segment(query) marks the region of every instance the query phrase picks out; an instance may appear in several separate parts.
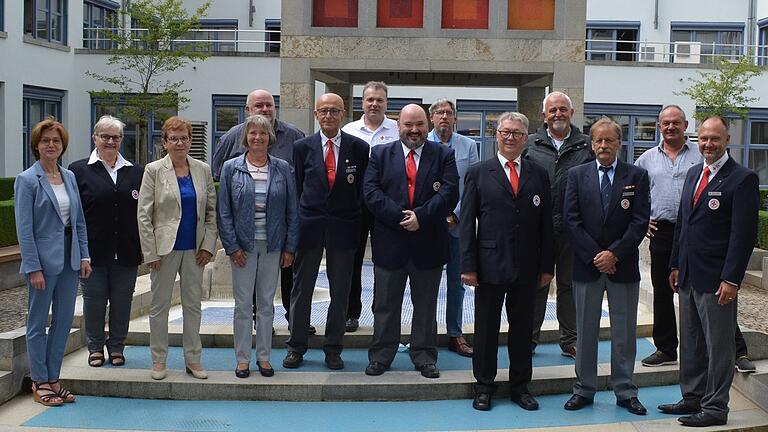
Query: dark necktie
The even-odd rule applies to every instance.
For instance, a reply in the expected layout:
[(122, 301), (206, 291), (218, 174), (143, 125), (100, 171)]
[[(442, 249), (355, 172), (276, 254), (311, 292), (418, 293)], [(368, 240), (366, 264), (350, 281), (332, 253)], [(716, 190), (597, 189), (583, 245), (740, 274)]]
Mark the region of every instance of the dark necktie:
[(612, 187), (612, 185), (609, 176), (609, 172), (614, 168), (611, 166), (603, 166), (599, 166), (599, 170), (603, 173), (600, 185), (601, 200), (603, 213), (604, 218), (607, 217), (608, 209)]
[(407, 156), (406, 165), (407, 184), (407, 188), (409, 203), (410, 207), (413, 208), (415, 190), (415, 186), (417, 173), (417, 169), (415, 161), (415, 152), (412, 148)]
[(703, 191), (707, 186), (709, 181), (710, 169), (709, 167), (704, 167), (701, 179), (697, 188), (695, 192), (693, 202), (694, 208)]
[(325, 163), (326, 169), (329, 188), (330, 190), (333, 186), (335, 181), (336, 171), (336, 160), (334, 152), (334, 145), (332, 140), (327, 140), (327, 150), (325, 159)]

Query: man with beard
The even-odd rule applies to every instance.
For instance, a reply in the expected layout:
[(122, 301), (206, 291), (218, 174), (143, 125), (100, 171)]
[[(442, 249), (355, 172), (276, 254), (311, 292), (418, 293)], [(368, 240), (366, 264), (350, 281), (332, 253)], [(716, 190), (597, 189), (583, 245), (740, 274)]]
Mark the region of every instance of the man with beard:
[(374, 304), (374, 332), (369, 354), (369, 363), (365, 371), (366, 375), (381, 375), (388, 369), (396, 354), (401, 334), (401, 309), (406, 282), (409, 281), (413, 311), (410, 346), (410, 357), (417, 370), (426, 378), (438, 378), (436, 308), (439, 285), (443, 266), (448, 260), (448, 232), (446, 218), (458, 203), (458, 175), (453, 151), (446, 146), (427, 140), (427, 115), (419, 105), (409, 104), (401, 110), (398, 122), (400, 140), (383, 145), (373, 147), (365, 177), (364, 190), (365, 200), (374, 218), (374, 238), (385, 240), (373, 243), (373, 256), (376, 297)]
[[(585, 163), (594, 159), (588, 136), (584, 135), (570, 120), (574, 112), (571, 100), (566, 94), (559, 92), (552, 92), (543, 100), (543, 113), (544, 125), (535, 133), (529, 136), (524, 158), (535, 162), (547, 169), (552, 189), (552, 198), (556, 283), (557, 289), (556, 299), (557, 315), (560, 333), (560, 345), (563, 356), (575, 358), (576, 353), (575, 346), (577, 337), (575, 309), (572, 286), (573, 258), (573, 247), (564, 228), (563, 219), (563, 206), (568, 170), (573, 167)], [(539, 340), (540, 330), (544, 320), (549, 290), (549, 283), (538, 288), (535, 301), (532, 344), (534, 351)]]
[[(462, 319), (464, 295), (465, 289), (460, 276), (461, 255), (459, 246), (460, 222), (460, 202), (446, 218), (449, 230), (449, 260), (446, 266), (447, 289), (446, 294), (446, 326), (449, 339), (448, 349), (460, 355), (466, 357), (472, 357), (473, 349), (462, 335)], [(477, 143), (470, 138), (454, 133), (454, 127), (456, 120), (456, 110), (453, 102), (444, 98), (440, 98), (430, 106), (429, 111), (434, 128), (427, 137), (431, 141), (441, 143), (449, 148), (453, 149), (459, 176), (459, 201), (463, 194), (465, 176), (469, 167), (478, 161)]]

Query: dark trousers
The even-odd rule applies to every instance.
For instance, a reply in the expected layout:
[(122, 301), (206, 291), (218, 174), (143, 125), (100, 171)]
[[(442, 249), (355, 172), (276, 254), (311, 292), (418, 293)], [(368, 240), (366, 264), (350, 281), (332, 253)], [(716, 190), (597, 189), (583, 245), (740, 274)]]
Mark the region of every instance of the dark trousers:
[(362, 306), (361, 298), (362, 292), (362, 266), (366, 249), (369, 233), (373, 242), (373, 217), (369, 210), (362, 205), (361, 226), (357, 249), (354, 258), (354, 262), (351, 287), (348, 302), (346, 317), (349, 318), (359, 319), (361, 314)]
[[(572, 347), (576, 344), (577, 338), (575, 305), (574, 301), (572, 276), (573, 268), (573, 247), (566, 234), (562, 234), (555, 237), (555, 266), (556, 292), (556, 315), (558, 320), (560, 335), (559, 343), (562, 350)], [(532, 346), (534, 350), (538, 344), (541, 330), (545, 317), (547, 302), (550, 288), (550, 284), (537, 288), (534, 302)]]
[[(124, 349), (124, 341), (128, 333), (132, 301), (137, 275), (137, 266), (124, 267), (120, 265), (117, 260), (113, 260), (106, 265), (100, 266), (92, 265), (92, 275), (87, 279), (82, 279), (81, 284), (83, 295), (83, 310), (85, 325), (86, 339), (89, 352), (103, 352), (105, 344), (109, 353), (122, 353)], [(109, 337), (105, 338), (104, 326), (107, 307), (109, 303)]]
[(650, 241), (649, 247), (651, 262), (651, 278), (654, 296), (653, 303), (653, 328), (652, 335), (656, 348), (663, 353), (677, 359), (678, 337), (674, 301), (674, 293), (669, 285), (669, 279), (670, 269), (669, 265), (673, 241), (675, 224), (667, 221), (657, 221), (657, 229)]
[(528, 392), (528, 385), (532, 376), (531, 342), (533, 322), (533, 310), (536, 287), (536, 280), (529, 283), (517, 283), (503, 285), (481, 284), (475, 291), (475, 326), (473, 366), (473, 373), (477, 382), (474, 387), (476, 393), (494, 393), (497, 387), (494, 382), (497, 371), (497, 356), (502, 303), (506, 302), (506, 310), (508, 322), (507, 347), (510, 363), (509, 377), (511, 392), (519, 394)]
[[(290, 321), (289, 316), (291, 297), (291, 293), (293, 285), (293, 265), (280, 269), (280, 280), (281, 298), (282, 304), (285, 310), (285, 314), (284, 314), (286, 321)], [(253, 320), (257, 321), (257, 294), (254, 290), (253, 305)]]

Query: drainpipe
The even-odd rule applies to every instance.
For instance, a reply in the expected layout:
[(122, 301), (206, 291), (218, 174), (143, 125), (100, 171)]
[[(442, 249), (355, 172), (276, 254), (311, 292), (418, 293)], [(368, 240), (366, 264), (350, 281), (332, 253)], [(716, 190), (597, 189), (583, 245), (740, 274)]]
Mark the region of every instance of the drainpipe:
[[(654, 29), (658, 31), (659, 23), (659, 0), (655, 0), (654, 19)], [(752, 1), (754, 0), (749, 0)]]
[[(755, 36), (756, 28), (755, 30), (756, 22), (756, 4), (757, 0), (749, 0), (749, 6), (747, 23), (746, 34), (746, 45), (750, 50), (756, 45)], [(747, 54), (747, 52), (744, 53)]]

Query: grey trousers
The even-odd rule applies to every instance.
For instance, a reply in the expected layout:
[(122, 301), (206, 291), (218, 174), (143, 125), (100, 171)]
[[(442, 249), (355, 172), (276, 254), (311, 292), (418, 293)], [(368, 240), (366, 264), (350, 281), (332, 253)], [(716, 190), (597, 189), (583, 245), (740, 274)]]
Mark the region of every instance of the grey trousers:
[[(306, 353), (308, 346), (308, 330), (310, 322), (312, 299), (324, 248), (320, 247), (309, 249), (301, 249), (297, 252), (294, 267), (294, 285), (291, 293), (290, 324), (290, 336), (286, 344), (289, 352)], [(325, 353), (341, 353), (343, 349), (343, 341), (346, 325), (346, 316), (353, 271), (353, 267), (356, 248), (347, 250), (325, 249), (326, 259), (326, 271), (330, 287), (330, 303), (326, 319), (325, 337), (323, 349)]]
[(603, 294), (607, 291), (611, 333), (611, 372), (610, 385), (619, 401), (637, 396), (638, 390), (632, 381), (636, 354), (636, 333), (637, 311), (639, 296), (639, 282), (627, 283), (618, 283), (610, 281), (604, 273), (597, 280), (589, 282), (574, 281), (573, 285), (576, 309), (578, 338), (576, 346), (576, 371), (577, 379), (572, 392), (592, 400), (597, 389), (597, 365), (598, 341)]
[(200, 363), (202, 348), (200, 333), (203, 267), (197, 266), (195, 257), (197, 250), (190, 250), (178, 251), (174, 250), (161, 258), (161, 265), (159, 270), (152, 270), (150, 274), (152, 298), (149, 317), (150, 327), (150, 346), (153, 363), (166, 363), (168, 348), (168, 317), (176, 274), (180, 274), (180, 289), (183, 317), (183, 334), (182, 338), (185, 363), (190, 364)]
[(423, 270), (416, 269), (411, 262), (404, 269), (388, 270), (374, 265), (375, 288), (374, 319), (374, 331), (372, 343), (368, 353), (369, 361), (375, 361), (388, 366), (393, 360), (400, 342), (401, 330), (401, 312), (406, 280), (409, 280), (413, 310), (410, 346), (410, 356), (413, 363), (417, 367), (427, 364), (437, 364), (437, 329), (436, 320), (437, 298), (442, 271), (442, 266), (433, 269)]
[(729, 392), (734, 374), (734, 366), (735, 346), (734, 342), (737, 311), (737, 301), (722, 306), (717, 303), (717, 296), (712, 293), (702, 293), (696, 291), (688, 284), (679, 290), (680, 330), (680, 379), (681, 391), (684, 399), (699, 401), (703, 412), (719, 419), (727, 420), (728, 412)]
[[(122, 353), (124, 349), (124, 341), (128, 332), (132, 300), (137, 276), (137, 267), (133, 266), (129, 267), (121, 266), (116, 260), (112, 260), (107, 266), (92, 266), (92, 275), (87, 279), (82, 279), (81, 284), (83, 295), (83, 308), (87, 345), (89, 352), (103, 352), (105, 344), (109, 353)], [(109, 303), (109, 337), (105, 338), (104, 326), (106, 314), (107, 303)]]
[(254, 296), (257, 301), (255, 317), (256, 337), (256, 355), (257, 361), (269, 361), (272, 345), (272, 330), (274, 315), (274, 302), (280, 266), (281, 251), (267, 253), (266, 241), (256, 240), (254, 251), (246, 252), (246, 262), (243, 268), (232, 263), (233, 296), (235, 301), (233, 321), (234, 345), (237, 363), (250, 363), (252, 344), (252, 326), (253, 302)]
[[(560, 333), (560, 346), (563, 350), (576, 344), (577, 337), (576, 324), (576, 314), (572, 279), (573, 263), (573, 247), (566, 235), (555, 236), (555, 250), (556, 256), (555, 267), (557, 288), (556, 293), (556, 311)], [(532, 342), (533, 348), (539, 343), (540, 331), (544, 321), (550, 284), (537, 288), (534, 304), (534, 315)]]

